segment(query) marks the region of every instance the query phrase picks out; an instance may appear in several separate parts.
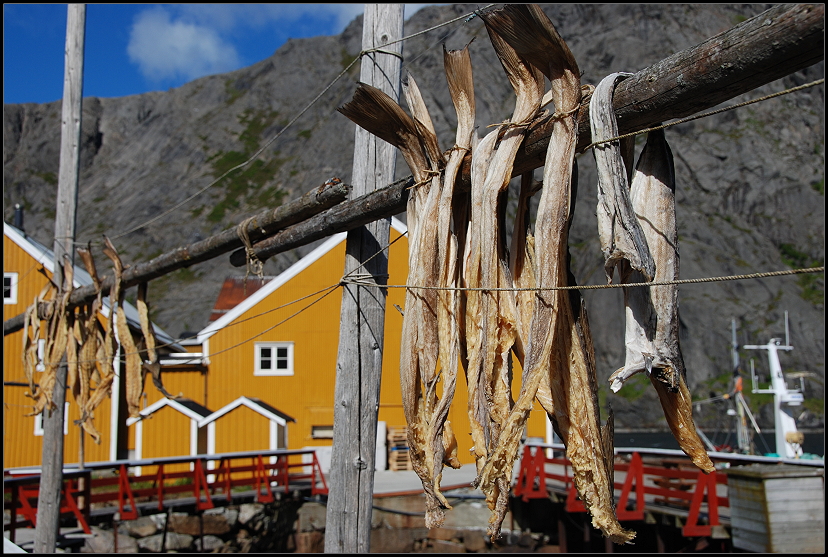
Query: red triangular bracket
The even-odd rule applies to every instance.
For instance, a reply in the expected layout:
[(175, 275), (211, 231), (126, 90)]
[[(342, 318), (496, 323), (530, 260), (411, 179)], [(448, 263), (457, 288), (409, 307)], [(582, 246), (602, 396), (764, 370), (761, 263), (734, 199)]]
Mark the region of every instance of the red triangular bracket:
[[(645, 488), (643, 478), (643, 464), (640, 454), (636, 452), (632, 456), (616, 510), (616, 515), (619, 520), (644, 520), (644, 515), (645, 504), (644, 492)], [(630, 510), (627, 509), (630, 494), (635, 487), (635, 508)]]
[[(717, 478), (715, 470), (709, 474), (699, 472), (688, 515), (687, 521), (682, 530), (683, 537), (709, 537), (712, 532), (712, 526), (719, 526), (718, 507), (718, 497), (716, 491)], [(705, 492), (707, 493), (708, 511), (708, 525), (699, 525), (698, 520), (702, 503), (705, 499)]]

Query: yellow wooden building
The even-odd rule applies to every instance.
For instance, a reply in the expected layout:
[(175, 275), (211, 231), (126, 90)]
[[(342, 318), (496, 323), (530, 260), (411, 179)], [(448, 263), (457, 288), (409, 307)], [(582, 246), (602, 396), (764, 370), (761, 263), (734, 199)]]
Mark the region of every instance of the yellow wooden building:
[[(201, 418), (202, 426), (214, 425), (214, 431), (205, 433), (208, 452), (212, 454), (273, 448), (319, 447), (322, 453), (332, 442), (335, 375), (339, 336), (339, 320), (342, 291), (335, 287), (343, 275), (346, 234), (342, 233), (331, 237), (282, 273), (264, 284), (233, 308), (225, 310), (191, 341), (180, 341), (204, 363), (205, 375), (196, 371), (166, 372), (163, 379), (171, 392), (181, 392), (221, 416)], [(404, 308), (405, 289), (388, 288), (379, 418), (381, 431), (405, 427), (398, 371), (402, 314), (395, 307)], [(472, 463), (465, 380), (460, 378), (457, 385), (458, 390), (448, 417), (458, 438), (458, 455), (463, 463)], [(405, 224), (392, 218), (389, 254), (389, 285), (404, 285), (408, 272), (407, 239)], [(533, 409), (528, 426), (527, 436), (550, 440), (545, 412)], [(266, 411), (239, 404), (240, 397), (253, 398), (279, 415)], [(160, 398), (157, 393), (150, 392), (150, 406)], [(234, 406), (232, 413), (224, 410), (229, 404)]]
[[(336, 287), (343, 275), (346, 233), (340, 233), (329, 238), (282, 273), (268, 281), (250, 281), (251, 288), (229, 306), (217, 307), (209, 324), (190, 339), (180, 339), (176, 345), (182, 351), (165, 355), (162, 360), (164, 388), (178, 398), (168, 400), (148, 383), (140, 417), (127, 419), (123, 407), (106, 401), (98, 410), (96, 423), (105, 440), (99, 448), (86, 443), (86, 461), (221, 453), (286, 448), (317, 447), (324, 467), (332, 444), (334, 392), (342, 290)], [(404, 308), (405, 289), (389, 287), (387, 296), (383, 366), (379, 412), (378, 467), (385, 467), (387, 449), (385, 433), (405, 426), (398, 371), (402, 314), (396, 308)], [(32, 434), (35, 419), (21, 417), (32, 399), (23, 398), (24, 387), (5, 387), (4, 467), (38, 465), (42, 446)], [(4, 320), (23, 311), (44, 282), (32, 280), (41, 274), (29, 271), (38, 264), (31, 258), (16, 264), (13, 258), (24, 258), (26, 251), (6, 235), (4, 267), (18, 269), (15, 281), (19, 303), (5, 305)], [(465, 379), (460, 378), (449, 417), (458, 440), (458, 456), (463, 463), (472, 463)], [(388, 285), (404, 285), (408, 274), (406, 227), (398, 219), (392, 219)], [(25, 382), (20, 363), (20, 333), (4, 338), (4, 352), (4, 381)], [(527, 427), (527, 436), (551, 441), (551, 431), (544, 411), (533, 409)], [(70, 425), (65, 454), (66, 463), (76, 462), (78, 430)], [(70, 420), (77, 418), (70, 409)]]
[[(4, 468), (39, 467), (42, 456), (42, 416), (26, 416), (33, 410), (33, 399), (24, 394), (30, 389), (22, 365), (23, 332), (19, 331), (3, 337), (3, 446)], [(31, 305), (54, 272), (53, 252), (14, 226), (4, 223), (3, 269), (4, 273), (4, 321), (22, 313)], [(95, 444), (87, 434), (83, 446), (83, 461), (96, 462), (128, 458), (134, 443), (129, 437), (126, 421), (125, 387), (122, 381), (115, 381), (110, 396), (96, 409), (94, 423), (101, 436), (101, 444)], [(81, 429), (72, 423), (81, 417), (72, 396), (68, 394), (65, 418), (64, 462), (71, 465), (80, 461)], [(186, 351), (160, 328), (154, 326), (160, 344), (167, 345), (159, 352), (168, 359), (172, 351)], [(130, 328), (139, 336), (140, 324), (137, 309), (125, 303), (125, 311)], [(92, 284), (92, 279), (81, 267), (75, 266), (74, 285), (78, 287)], [(109, 315), (109, 301), (105, 298), (99, 320), (104, 327)], [(114, 365), (119, 376), (122, 363), (117, 356)]]

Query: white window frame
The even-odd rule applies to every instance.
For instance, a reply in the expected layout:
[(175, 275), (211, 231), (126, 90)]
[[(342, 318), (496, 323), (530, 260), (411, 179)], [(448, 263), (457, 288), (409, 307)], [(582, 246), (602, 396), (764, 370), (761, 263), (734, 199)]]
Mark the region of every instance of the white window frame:
[[(44, 436), (43, 421), (43, 411), (35, 416), (34, 417), (34, 436)], [(64, 413), (64, 435), (68, 435), (69, 407), (70, 402), (65, 402)]]
[(313, 425), (312, 430), (311, 437), (314, 439), (333, 439), (333, 425)]
[[(294, 342), (257, 342), (254, 346), (254, 376), (290, 376), (294, 375)], [(283, 357), (286, 362), (286, 367), (276, 369), (276, 362), (282, 357), (275, 357), (277, 349), (287, 349), (287, 355)], [(271, 349), (270, 363), (270, 367), (263, 367), (263, 362), (267, 360), (262, 357), (262, 349)]]
[(44, 358), (45, 360), (45, 349), (46, 339), (38, 339), (37, 344), (37, 358), (36, 371), (40, 372), (44, 372), (46, 368), (45, 367)]
[[(18, 273), (12, 272), (8, 273), (4, 272), (4, 305), (11, 304), (16, 304), (18, 299)], [(9, 291), (9, 295), (10, 296), (6, 297), (6, 289), (5, 285), (6, 279), (10, 280)]]

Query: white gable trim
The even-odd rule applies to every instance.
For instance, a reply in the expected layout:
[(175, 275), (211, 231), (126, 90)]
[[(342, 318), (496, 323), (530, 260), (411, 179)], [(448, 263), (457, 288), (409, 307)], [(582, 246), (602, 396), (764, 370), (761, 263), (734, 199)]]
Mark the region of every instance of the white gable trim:
[(243, 405), (247, 407), (281, 426), (286, 426), (288, 422), (284, 418), (275, 414), (264, 408), (254, 401), (245, 396), (242, 396), (229, 403), (220, 409), (205, 417), (199, 419), (198, 426), (202, 427), (215, 421), (222, 416)]
[(155, 412), (159, 410), (165, 406), (169, 406), (180, 412), (196, 422), (202, 419), (204, 416), (177, 402), (174, 399), (162, 398), (140, 411), (140, 416), (128, 418), (126, 424), (130, 426), (141, 420), (145, 419)]
[[(22, 235), (18, 230), (4, 222), (4, 234), (7, 236), (38, 263), (51, 273), (54, 273), (54, 266), (53, 255), (49, 252), (45, 251)], [(75, 277), (73, 281), (75, 289), (84, 285), (77, 280), (77, 271), (85, 272), (75, 266)], [(93, 283), (90, 276), (89, 284)]]
[[(231, 323), (236, 319), (290, 280), (299, 274), (346, 239), (348, 232), (342, 232), (333, 235), (315, 249), (265, 285), (232, 309), (198, 333), (197, 337), (199, 342), (203, 343), (214, 334)], [(395, 217), (391, 217), (391, 227), (401, 234), (407, 234), (407, 227)]]

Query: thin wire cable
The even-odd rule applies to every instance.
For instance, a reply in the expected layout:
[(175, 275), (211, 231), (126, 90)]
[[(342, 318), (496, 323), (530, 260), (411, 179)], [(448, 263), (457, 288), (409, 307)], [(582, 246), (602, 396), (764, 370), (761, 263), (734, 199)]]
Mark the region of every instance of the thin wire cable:
[(688, 117), (662, 125), (633, 132), (607, 139), (591, 143), (584, 149), (585, 151), (595, 146), (646, 133), (657, 130), (663, 129), (684, 123), (725, 112), (752, 104), (809, 88), (824, 83), (824, 78), (812, 82), (781, 91), (733, 105), (708, 112)]

